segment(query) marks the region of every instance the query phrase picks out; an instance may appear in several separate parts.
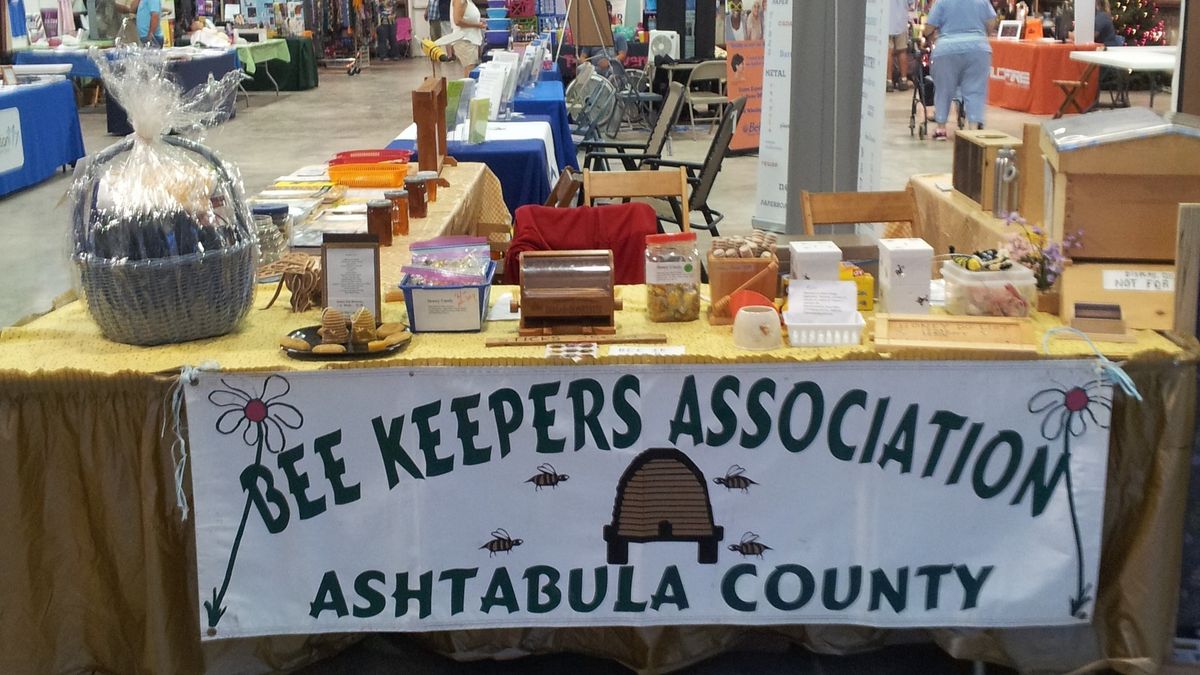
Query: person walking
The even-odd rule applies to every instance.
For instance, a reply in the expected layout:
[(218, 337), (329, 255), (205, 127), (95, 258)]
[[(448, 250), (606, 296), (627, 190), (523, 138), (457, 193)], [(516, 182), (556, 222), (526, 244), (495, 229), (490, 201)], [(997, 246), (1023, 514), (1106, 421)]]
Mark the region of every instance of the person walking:
[[(890, 0), (888, 49), (889, 55), (887, 60), (886, 91), (891, 92), (897, 89), (905, 92), (908, 88), (909, 69), (908, 48), (908, 38), (910, 31), (909, 13), (910, 9), (908, 0)], [(897, 61), (899, 66), (898, 77), (892, 74), (896, 71)]]
[(951, 102), (956, 93), (960, 94), (968, 122), (982, 128), (987, 100), (987, 90), (991, 67), (991, 50), (988, 39), (997, 24), (996, 13), (989, 0), (937, 0), (927, 20), (925, 30), (926, 37), (936, 40), (932, 58), (932, 72), (935, 88), (935, 123), (934, 140), (947, 140), (946, 123), (949, 117)]

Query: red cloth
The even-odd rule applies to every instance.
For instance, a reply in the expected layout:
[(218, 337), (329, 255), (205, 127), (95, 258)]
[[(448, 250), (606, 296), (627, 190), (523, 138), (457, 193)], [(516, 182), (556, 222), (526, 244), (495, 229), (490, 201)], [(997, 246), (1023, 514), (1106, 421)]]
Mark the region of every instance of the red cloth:
[(515, 231), (506, 259), (506, 278), (511, 283), (519, 283), (519, 255), (525, 251), (600, 249), (612, 249), (614, 264), (614, 284), (644, 284), (645, 262), (645, 236), (658, 233), (656, 213), (652, 207), (643, 203), (624, 204), (567, 208), (557, 208), (534, 205), (522, 206), (515, 211)]
[[(990, 43), (993, 51), (987, 104), (1034, 114), (1047, 115), (1056, 113), (1065, 96), (1052, 80), (1079, 80), (1087, 68), (1087, 64), (1070, 60), (1070, 53), (1074, 51), (1094, 51), (1103, 45), (1024, 41), (1006, 41), (991, 39)], [(1077, 95), (1076, 100), (1085, 111), (1095, 100), (1098, 93), (1098, 75), (1093, 75), (1085, 91)], [(1077, 112), (1073, 106), (1067, 112)]]

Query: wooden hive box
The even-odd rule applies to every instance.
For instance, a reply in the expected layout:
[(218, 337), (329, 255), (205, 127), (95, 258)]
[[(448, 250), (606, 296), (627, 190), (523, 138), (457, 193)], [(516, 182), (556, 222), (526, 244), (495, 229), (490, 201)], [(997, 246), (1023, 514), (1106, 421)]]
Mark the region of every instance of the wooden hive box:
[(994, 204), (994, 166), (999, 150), (1005, 147), (1020, 151), (1022, 140), (1001, 132), (986, 130), (959, 130), (954, 134), (952, 180), (954, 189), (978, 204), (986, 211), (992, 211)]
[(1169, 263), (1175, 259), (1175, 242), (1179, 203), (1200, 202), (1200, 118), (1175, 114), (1166, 118), (1146, 109), (1132, 108), (1079, 116), (1070, 120), (1055, 120), (1044, 123), (1041, 144), (1048, 166), (1045, 224), (1052, 237), (1060, 240), (1065, 234), (1083, 231), (1082, 246), (1069, 253), (1077, 261), (1135, 261)]

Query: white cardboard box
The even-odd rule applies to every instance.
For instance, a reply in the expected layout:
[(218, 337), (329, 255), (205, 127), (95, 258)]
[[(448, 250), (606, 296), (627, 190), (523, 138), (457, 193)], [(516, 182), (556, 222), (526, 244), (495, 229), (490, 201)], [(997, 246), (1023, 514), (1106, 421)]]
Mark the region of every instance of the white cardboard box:
[(930, 305), (930, 280), (926, 279), (923, 283), (918, 281), (907, 281), (897, 284), (891, 284), (881, 283), (880, 288), (880, 307), (877, 311), (893, 314), (928, 314)]
[(842, 250), (833, 241), (793, 241), (789, 243), (790, 255), (790, 276), (794, 279), (820, 281), (839, 281), (839, 265), (842, 259)]
[(879, 275), (878, 279), (881, 289), (886, 286), (896, 288), (900, 286), (927, 286), (932, 277), (933, 249), (927, 242), (918, 238), (900, 238), (896, 239), (881, 239), (879, 243)]

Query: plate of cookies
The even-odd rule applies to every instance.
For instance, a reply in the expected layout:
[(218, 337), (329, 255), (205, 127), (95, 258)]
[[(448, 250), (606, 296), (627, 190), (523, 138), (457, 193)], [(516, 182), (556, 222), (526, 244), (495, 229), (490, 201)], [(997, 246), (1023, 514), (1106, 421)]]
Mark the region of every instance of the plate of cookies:
[(404, 324), (396, 323), (379, 324), (368, 309), (360, 308), (348, 320), (344, 312), (331, 308), (325, 308), (322, 313), (320, 325), (304, 327), (292, 331), (280, 341), (280, 346), (289, 357), (302, 360), (335, 360), (373, 358), (394, 354), (405, 348), (413, 336)]

